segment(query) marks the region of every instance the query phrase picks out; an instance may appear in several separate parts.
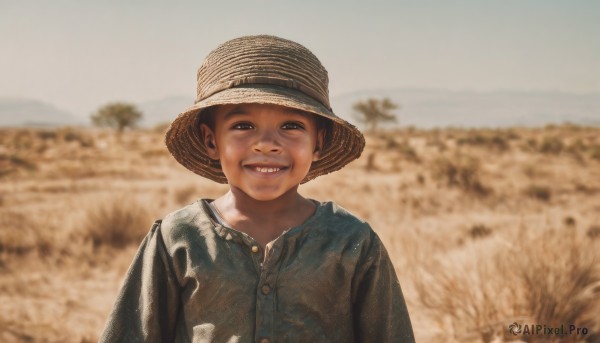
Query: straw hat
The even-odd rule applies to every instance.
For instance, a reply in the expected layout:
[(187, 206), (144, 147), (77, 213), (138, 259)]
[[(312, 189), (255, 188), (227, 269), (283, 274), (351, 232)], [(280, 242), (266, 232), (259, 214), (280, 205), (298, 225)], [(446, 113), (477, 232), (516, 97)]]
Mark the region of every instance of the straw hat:
[(360, 156), (365, 144), (364, 137), (357, 128), (334, 114), (329, 103), (327, 72), (315, 55), (303, 46), (292, 41), (273, 36), (261, 35), (240, 37), (226, 42), (215, 49), (207, 56), (197, 73), (198, 84), (195, 104), (184, 111), (172, 122), (166, 134), (166, 146), (177, 161), (188, 169), (199, 175), (220, 183), (228, 183), (218, 160), (209, 159), (199, 128), (203, 115), (203, 109), (216, 105), (248, 103), (260, 103), (280, 105), (305, 111), (324, 117), (331, 121), (331, 128), (327, 134), (323, 150), (320, 153), (321, 158), (313, 163), (303, 183), (316, 177), (338, 170)]

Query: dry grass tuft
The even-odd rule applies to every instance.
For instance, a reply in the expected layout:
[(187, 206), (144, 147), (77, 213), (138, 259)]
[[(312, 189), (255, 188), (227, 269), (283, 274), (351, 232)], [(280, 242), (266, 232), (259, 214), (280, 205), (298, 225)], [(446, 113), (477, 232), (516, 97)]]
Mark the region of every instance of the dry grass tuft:
[(36, 164), (28, 159), (17, 154), (8, 155), (0, 153), (0, 177), (18, 172), (20, 170), (24, 170), (30, 172), (36, 171), (38, 168)]
[[(449, 336), (458, 341), (476, 341), (489, 342), (495, 339), (515, 339), (507, 333), (507, 325), (519, 318), (525, 319), (525, 323), (537, 323), (553, 326), (573, 324), (590, 329), (589, 337), (600, 334), (600, 325), (597, 321), (596, 312), (600, 305), (600, 265), (596, 262), (600, 256), (591, 242), (577, 236), (573, 227), (561, 230), (534, 234), (520, 234), (515, 237), (509, 249), (498, 249), (491, 252), (487, 249), (475, 250), (466, 261), (449, 260), (437, 261), (422, 267), (422, 271), (415, 279), (418, 303), (441, 330), (437, 338), (441, 342), (451, 341)], [(536, 336), (530, 336), (528, 341), (535, 342)], [(548, 338), (540, 335), (541, 341)]]
[(123, 195), (116, 197), (108, 197), (95, 203), (87, 211), (82, 227), (78, 234), (84, 235), (84, 240), (90, 239), (95, 247), (105, 246), (117, 248), (122, 248), (132, 244), (139, 244), (142, 239), (147, 233), (150, 226), (150, 221), (148, 212), (145, 207), (132, 196)]
[(600, 324), (597, 320), (597, 311), (600, 306), (600, 270), (598, 248), (594, 243), (577, 236), (576, 231), (571, 228), (566, 228), (559, 231), (551, 231), (540, 236), (533, 237), (533, 240), (522, 240), (517, 247), (521, 256), (512, 255), (507, 261), (509, 265), (515, 267), (523, 295), (522, 304), (526, 305), (519, 315), (526, 314), (532, 318), (538, 323), (547, 323), (554, 326), (566, 323), (586, 327), (590, 330), (589, 338), (593, 337), (600, 338)]
[(592, 225), (587, 231), (586, 235), (591, 239), (596, 239), (600, 238), (600, 225)]
[(488, 257), (482, 257), (483, 253), (479, 252), (476, 258), (472, 259), (467, 263), (452, 263), (448, 261), (433, 261), (422, 266), (423, 270), (414, 279), (418, 305), (432, 323), (432, 327), (438, 329), (437, 335), (433, 337), (435, 342), (476, 342), (480, 341), (489, 342), (501, 332), (498, 323), (510, 316), (510, 303), (506, 303), (506, 299), (510, 297), (510, 291), (497, 284), (498, 277), (493, 270), (495, 266)]
[(41, 255), (49, 255), (57, 245), (54, 239), (52, 231), (47, 229), (43, 224), (35, 221), (29, 214), (12, 210), (5, 210), (0, 213), (0, 248), (0, 264), (16, 256), (22, 256), (29, 253), (37, 253)]

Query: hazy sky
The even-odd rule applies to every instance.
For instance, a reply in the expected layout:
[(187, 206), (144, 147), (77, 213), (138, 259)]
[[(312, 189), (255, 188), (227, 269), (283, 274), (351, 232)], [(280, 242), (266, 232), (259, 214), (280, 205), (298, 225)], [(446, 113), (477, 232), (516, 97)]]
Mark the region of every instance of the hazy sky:
[(173, 95), (195, 96), (195, 72), (205, 55), (226, 40), (242, 35), (268, 33), (297, 41), (313, 51), (329, 71), (331, 96), (364, 89), (393, 88), (435, 88), (461, 90), (557, 90), (577, 93), (600, 92), (600, 0), (496, 0), (384, 1), (242, 0), (238, 1), (74, 0), (0, 0), (0, 97), (23, 97), (43, 100), (79, 115), (87, 115), (103, 103), (118, 100), (140, 102), (159, 99)]

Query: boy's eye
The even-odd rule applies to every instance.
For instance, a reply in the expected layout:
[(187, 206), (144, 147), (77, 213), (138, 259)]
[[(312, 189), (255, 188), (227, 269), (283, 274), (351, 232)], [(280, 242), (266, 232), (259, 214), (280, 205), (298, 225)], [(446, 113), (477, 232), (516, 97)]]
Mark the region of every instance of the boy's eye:
[(304, 127), (301, 123), (293, 122), (288, 122), (282, 125), (283, 130), (284, 129), (289, 130), (299, 129), (303, 129)]
[(243, 123), (237, 123), (232, 126), (232, 129), (244, 130), (248, 130), (253, 128), (253, 127), (250, 123), (246, 123), (242, 122)]

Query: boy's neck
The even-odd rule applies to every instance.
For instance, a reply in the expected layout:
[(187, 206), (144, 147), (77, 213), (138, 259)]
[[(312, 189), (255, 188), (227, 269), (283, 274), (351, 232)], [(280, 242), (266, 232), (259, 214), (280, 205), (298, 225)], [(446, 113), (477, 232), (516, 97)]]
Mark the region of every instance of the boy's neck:
[(265, 201), (257, 200), (249, 196), (237, 188), (233, 187), (223, 196), (216, 200), (217, 205), (224, 210), (228, 212), (232, 210), (248, 217), (259, 217), (274, 218), (281, 214), (297, 211), (299, 207), (305, 206), (310, 201), (301, 196), (297, 191), (297, 186), (291, 189), (276, 199)]
[(252, 236), (264, 246), (269, 241), (277, 237), (285, 230), (301, 224), (307, 219), (314, 214), (316, 207), (314, 203), (300, 195), (295, 187), (276, 199), (265, 201), (255, 200), (237, 188), (232, 188), (223, 196), (215, 200), (215, 204), (217, 208), (221, 213), (226, 221), (236, 229)]

